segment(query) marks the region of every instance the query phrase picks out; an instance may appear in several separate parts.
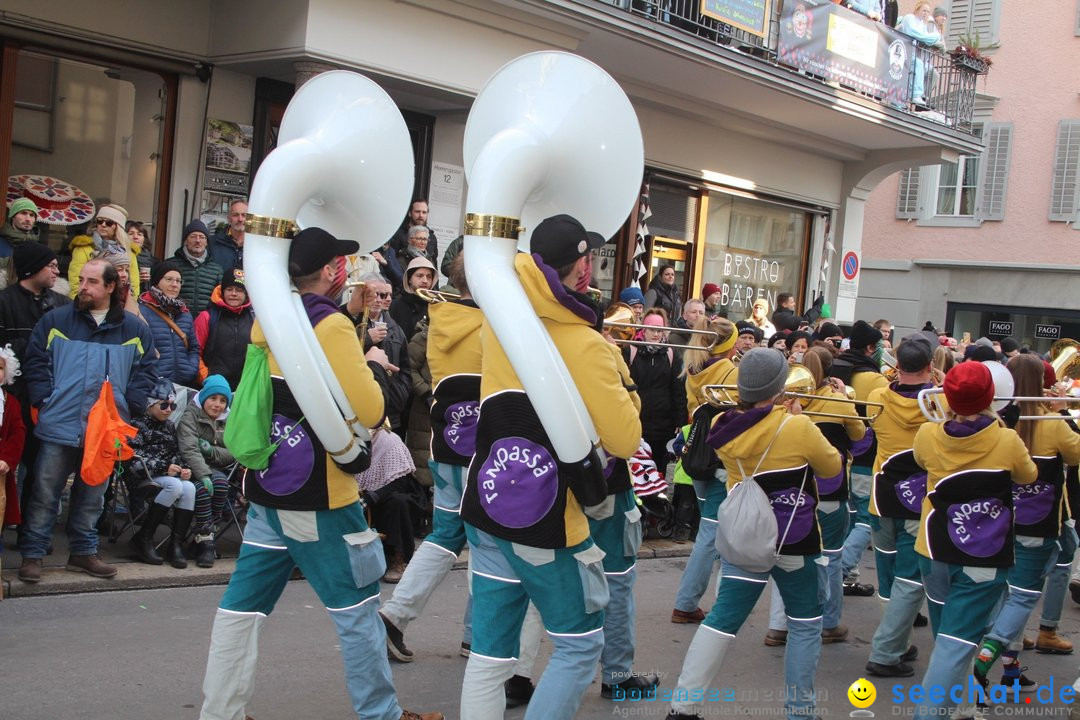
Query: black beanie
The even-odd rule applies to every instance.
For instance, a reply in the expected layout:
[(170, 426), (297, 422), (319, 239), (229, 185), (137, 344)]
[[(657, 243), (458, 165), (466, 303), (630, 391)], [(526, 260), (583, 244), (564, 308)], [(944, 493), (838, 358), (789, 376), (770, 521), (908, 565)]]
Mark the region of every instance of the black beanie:
[(12, 255), (15, 272), (18, 280), (22, 280), (31, 277), (51, 262), (57, 259), (57, 255), (48, 246), (38, 242), (27, 242), (15, 246)]
[(173, 260), (167, 260), (157, 264), (151, 271), (150, 276), (150, 287), (156, 287), (164, 275), (171, 271), (176, 271), (182, 275), (181, 265)]
[(246, 293), (246, 289), (243, 270), (238, 268), (226, 271), (221, 281), (220, 286), (222, 291), (230, 287), (238, 287)]
[(863, 349), (869, 346), (874, 346), (883, 339), (882, 333), (865, 321), (859, 320), (854, 323), (851, 329), (849, 346), (853, 349)]

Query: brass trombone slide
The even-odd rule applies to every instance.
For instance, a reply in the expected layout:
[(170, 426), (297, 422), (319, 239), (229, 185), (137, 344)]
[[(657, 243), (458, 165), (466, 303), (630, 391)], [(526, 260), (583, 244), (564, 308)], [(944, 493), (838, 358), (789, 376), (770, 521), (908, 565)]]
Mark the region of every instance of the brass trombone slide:
[(637, 330), (652, 330), (712, 336), (712, 341), (705, 345), (699, 346), (680, 344), (670, 344), (664, 343), (665, 347), (685, 349), (707, 350), (715, 346), (719, 339), (719, 334), (713, 331), (688, 329), (666, 326), (645, 325), (633, 322), (634, 314), (629, 305), (619, 302), (614, 302), (606, 311), (603, 326), (611, 334), (614, 341), (618, 344), (646, 346), (658, 344), (632, 339)]
[[(933, 401), (931, 396), (945, 393), (943, 388), (928, 388), (920, 391), (918, 395), (919, 405), (927, 419), (933, 422), (945, 422), (948, 418), (942, 409)], [(1080, 397), (1066, 396), (995, 396), (992, 400), (1009, 403), (1020, 402), (1054, 403), (1055, 402), (1080, 403)], [(1047, 414), (1043, 415), (1029, 415), (1019, 416), (1016, 420), (1029, 420), (1033, 421), (1052, 420), (1077, 420), (1078, 418), (1072, 415)]]
[(430, 303), (436, 303), (457, 300), (461, 300), (461, 295), (445, 291), (427, 289), (423, 288), (419, 288), (415, 290), (416, 295)]

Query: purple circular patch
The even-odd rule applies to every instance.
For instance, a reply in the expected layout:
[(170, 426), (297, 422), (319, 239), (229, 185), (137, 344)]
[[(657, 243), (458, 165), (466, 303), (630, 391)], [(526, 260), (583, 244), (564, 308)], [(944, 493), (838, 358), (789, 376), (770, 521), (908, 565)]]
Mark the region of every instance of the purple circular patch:
[(853, 441), (851, 444), (850, 451), (853, 457), (857, 457), (867, 452), (870, 448), (874, 441), (875, 437), (873, 429), (868, 428), (863, 438), (857, 441)]
[(481, 465), (477, 477), (478, 493), (481, 504), (488, 516), (501, 525), (510, 528), (523, 528), (532, 526), (551, 510), (558, 495), (557, 465), (546, 448), (519, 436), (499, 439), (493, 443), (487, 457)]
[(927, 472), (918, 472), (899, 482), (894, 486), (894, 490), (900, 503), (909, 511), (915, 513), (920, 513), (926, 493)]
[(278, 496), (286, 496), (299, 490), (309, 479), (314, 465), (314, 450), (311, 440), (302, 426), (295, 421), (280, 414), (275, 414), (272, 419), (271, 442), (281, 442), (270, 458), (268, 467), (257, 474), (259, 485), (270, 494)]
[(839, 490), (845, 478), (845, 473), (843, 470), (835, 476), (825, 478), (815, 475), (819, 494), (823, 496), (832, 494)]
[[(815, 502), (813, 496), (805, 492), (799, 498), (799, 488), (791, 487), (769, 493), (770, 502), (777, 522), (778, 540), (783, 540), (784, 544), (791, 544), (801, 541), (809, 535), (816, 522)], [(791, 524), (785, 539), (785, 531), (788, 527), (789, 519)], [(791, 518), (794, 511), (794, 519)]]
[(459, 455), (470, 458), (475, 452), (476, 446), (476, 431), (479, 413), (479, 401), (465, 401), (449, 406), (444, 413), (444, 418), (446, 423), (443, 433), (443, 438), (449, 448)]
[(1037, 480), (1029, 485), (1020, 485), (1014, 484), (1012, 490), (1016, 523), (1022, 525), (1033, 525), (1048, 517), (1054, 506), (1055, 494), (1053, 484), (1043, 481)]
[(947, 511), (947, 525), (950, 538), (955, 546), (968, 555), (983, 558), (991, 557), (1001, 551), (1008, 537), (1012, 519), (1012, 512), (998, 498), (981, 498), (969, 502), (950, 505)]

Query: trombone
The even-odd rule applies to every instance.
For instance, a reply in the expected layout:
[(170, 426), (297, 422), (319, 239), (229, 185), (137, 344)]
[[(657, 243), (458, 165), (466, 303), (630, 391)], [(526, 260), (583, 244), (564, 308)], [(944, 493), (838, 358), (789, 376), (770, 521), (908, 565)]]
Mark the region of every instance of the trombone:
[[(813, 392), (816, 388), (813, 374), (807, 367), (801, 364), (796, 363), (791, 366), (785, 386), (784, 398), (793, 398), (815, 400), (819, 400), (871, 407), (883, 408), (883, 404), (869, 401), (860, 401), (850, 397), (843, 398), (818, 395)], [(809, 416), (849, 420), (857, 420), (868, 423), (872, 423), (875, 417), (855, 416), (803, 409), (802, 413)]]
[(632, 339), (637, 330), (651, 329), (652, 330), (712, 336), (712, 340), (707, 345), (663, 344), (667, 347), (683, 349), (702, 350), (710, 350), (719, 340), (719, 334), (713, 331), (688, 329), (666, 326), (645, 325), (633, 322), (634, 318), (633, 310), (626, 303), (614, 302), (607, 308), (603, 322), (604, 329), (610, 333), (615, 343), (619, 344), (644, 346), (659, 344)]
[[(924, 415), (929, 421), (937, 423), (945, 422), (949, 419), (943, 408), (933, 401), (932, 395), (944, 394), (944, 388), (929, 388), (920, 391), (918, 395), (918, 403)], [(993, 397), (993, 402), (1002, 402), (1007, 405), (1016, 402), (1026, 402), (1049, 403), (1055, 402), (1080, 403), (1080, 397), (1068, 396), (1014, 396), (1005, 395)], [(1020, 415), (1017, 420), (1041, 421), (1046, 420), (1078, 420), (1074, 415), (1045, 414), (1043, 415)]]
[(436, 303), (460, 300), (461, 298), (460, 294), (437, 290), (419, 288), (414, 291), (416, 295), (430, 303)]
[[(816, 400), (871, 406), (883, 408), (881, 403), (818, 395), (813, 392), (815, 388), (814, 376), (806, 366), (799, 364), (791, 364), (782, 397), (783, 399), (794, 398)], [(720, 407), (730, 407), (737, 404), (737, 400), (731, 395), (731, 391), (737, 391), (737, 384), (704, 385), (703, 391), (711, 404)], [(857, 420), (869, 423), (873, 422), (874, 418), (816, 411), (803, 410), (803, 414), (810, 416), (848, 420)]]

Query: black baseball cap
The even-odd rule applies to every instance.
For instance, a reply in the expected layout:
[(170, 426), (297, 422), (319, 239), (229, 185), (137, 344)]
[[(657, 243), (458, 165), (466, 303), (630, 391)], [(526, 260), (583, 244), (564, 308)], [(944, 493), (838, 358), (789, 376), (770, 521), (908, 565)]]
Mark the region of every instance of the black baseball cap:
[(290, 277), (301, 277), (312, 273), (331, 262), (334, 258), (357, 253), (360, 245), (353, 240), (340, 240), (321, 228), (311, 227), (303, 230), (295, 235), (290, 246), (288, 258)]
[(581, 223), (570, 215), (560, 214), (544, 219), (532, 233), (530, 243), (531, 252), (540, 255), (543, 262), (553, 268), (560, 268), (572, 263), (592, 250), (602, 247), (606, 241), (599, 233), (587, 231)]

